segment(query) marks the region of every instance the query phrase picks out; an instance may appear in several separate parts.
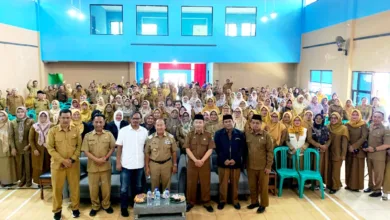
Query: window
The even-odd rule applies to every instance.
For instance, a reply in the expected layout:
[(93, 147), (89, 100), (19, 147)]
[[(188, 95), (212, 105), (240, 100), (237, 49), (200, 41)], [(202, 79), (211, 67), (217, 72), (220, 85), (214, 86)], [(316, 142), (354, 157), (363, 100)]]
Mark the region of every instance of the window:
[(363, 98), (367, 98), (368, 102), (369, 103), (371, 99), (371, 95), (373, 76), (373, 72), (353, 72), (352, 93), (352, 101), (357, 105), (361, 103), (361, 99)]
[(318, 0), (305, 0), (305, 6), (307, 6), (317, 1)]
[(230, 37), (236, 36), (251, 37), (256, 36), (256, 24), (257, 8), (255, 7), (227, 7), (225, 13), (225, 36), (232, 36)]
[(237, 36), (237, 25), (235, 24), (225, 24), (225, 36)]
[(123, 34), (123, 9), (122, 5), (96, 5), (92, 4), (90, 6), (91, 34), (96, 35), (119, 35)]
[(137, 35), (142, 35), (163, 36), (168, 36), (168, 6), (136, 6), (136, 31)]
[(111, 22), (110, 25), (111, 34), (116, 35), (123, 33), (123, 22)]
[(311, 93), (315, 93), (321, 89), (323, 93), (327, 95), (331, 95), (332, 93), (332, 71), (326, 70), (313, 70), (311, 71), (310, 84), (309, 89)]
[(181, 28), (182, 36), (212, 36), (213, 24), (213, 8), (211, 7), (195, 7), (191, 6), (189, 7), (185, 7), (183, 6), (181, 10)]

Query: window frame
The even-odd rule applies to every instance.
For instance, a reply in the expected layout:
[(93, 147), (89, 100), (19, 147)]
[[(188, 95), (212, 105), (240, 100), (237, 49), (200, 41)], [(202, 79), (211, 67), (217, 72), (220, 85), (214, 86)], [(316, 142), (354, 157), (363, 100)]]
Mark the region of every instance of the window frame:
[[(252, 37), (256, 37), (257, 35), (257, 15), (258, 13), (257, 6), (226, 6), (225, 9), (225, 37), (245, 37), (243, 38)], [(241, 33), (241, 29), (239, 32), (238, 29), (240, 26), (240, 29), (243, 23), (235, 23), (237, 28), (237, 34), (236, 36), (232, 36), (226, 35), (226, 24), (234, 24), (232, 23), (227, 23), (227, 8), (254, 8), (255, 10), (255, 18), (254, 22), (255, 28), (255, 32), (253, 36), (242, 36)], [(254, 24), (252, 23), (251, 23), (249, 24)], [(241, 35), (238, 35), (239, 34)]]
[[(359, 100), (358, 94), (360, 93), (369, 94), (371, 98), (373, 97), (372, 95), (373, 83), (374, 71), (352, 71), (352, 75), (351, 92), (351, 100), (355, 101), (354, 93), (355, 91), (357, 95), (356, 100), (355, 106), (356, 104), (357, 106), (359, 102), (360, 104), (361, 99)], [(370, 91), (363, 90), (359, 90), (360, 80), (361, 75), (371, 75), (371, 87)], [(354, 77), (353, 77), (355, 72), (358, 74), (357, 85), (356, 89), (353, 89), (353, 85)], [(369, 104), (371, 101), (372, 100), (368, 100)]]
[[(109, 35), (117, 36), (120, 35), (124, 35), (124, 16), (123, 14), (124, 8), (122, 4), (89, 4), (89, 9), (90, 27), (90, 35), (97, 35), (95, 36), (104, 35), (102, 36)], [(93, 32), (92, 29), (92, 18), (91, 20), (92, 14), (92, 6), (120, 6), (122, 9), (121, 13), (122, 15), (122, 21), (121, 19), (122, 25), (122, 33), (120, 34), (114, 34), (108, 33), (108, 29), (106, 34), (96, 34), (96, 29), (94, 34)], [(94, 16), (95, 18), (95, 22), (96, 20), (96, 16)], [(111, 26), (111, 21), (110, 24)]]
[[(180, 14), (181, 36), (190, 37), (208, 37), (213, 36), (214, 30), (214, 7), (212, 6), (198, 6), (182, 5), (181, 8)], [(199, 7), (199, 8), (203, 7), (207, 8), (211, 8), (211, 24), (212, 26), (210, 36), (209, 34), (205, 35), (183, 35), (183, 7)], [(207, 24), (207, 28), (208, 30), (208, 26)]]
[(317, 0), (316, 0), (308, 4), (306, 4), (306, 1), (308, 0), (306, 0), (302, 3), (304, 3), (304, 7), (310, 6), (311, 5), (317, 2), (319, 1)]
[[(321, 89), (323, 84), (330, 85), (333, 90), (333, 70), (310, 70), (310, 74), (309, 87), (309, 92), (311, 93), (315, 93), (318, 91), (312, 91), (311, 88), (311, 83), (319, 83), (321, 87)], [(331, 72), (332, 74), (332, 83), (323, 83), (322, 80), (322, 76), (323, 72)], [(314, 71), (319, 71), (320, 73), (320, 82), (318, 82), (312, 81), (312, 76)], [(333, 92), (332, 90), (331, 94)]]
[[(137, 36), (153, 37), (160, 36), (169, 36), (169, 6), (167, 5), (135, 5), (135, 18), (136, 16), (135, 22), (136, 20), (135, 31)], [(138, 6), (142, 6), (157, 7), (166, 7), (167, 9), (167, 18), (166, 16), (167, 24), (167, 34), (165, 35), (142, 35), (142, 23), (141, 26), (141, 34), (138, 34), (138, 30), (137, 32), (138, 26), (138, 16), (137, 8)], [(157, 25), (157, 29), (158, 31), (158, 27)]]

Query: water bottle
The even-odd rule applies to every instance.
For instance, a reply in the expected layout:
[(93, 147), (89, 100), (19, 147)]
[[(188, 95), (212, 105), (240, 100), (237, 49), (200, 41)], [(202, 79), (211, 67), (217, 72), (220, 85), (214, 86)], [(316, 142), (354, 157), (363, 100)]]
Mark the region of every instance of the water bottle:
[(169, 204), (170, 200), (170, 193), (168, 188), (164, 190), (166, 191), (163, 192), (163, 197), (165, 198), (166, 204)]
[(160, 204), (160, 199), (161, 195), (159, 190), (157, 187), (155, 190), (155, 196), (156, 206), (159, 206)]
[(150, 189), (149, 189), (147, 193), (147, 206), (151, 206), (152, 204), (152, 193)]

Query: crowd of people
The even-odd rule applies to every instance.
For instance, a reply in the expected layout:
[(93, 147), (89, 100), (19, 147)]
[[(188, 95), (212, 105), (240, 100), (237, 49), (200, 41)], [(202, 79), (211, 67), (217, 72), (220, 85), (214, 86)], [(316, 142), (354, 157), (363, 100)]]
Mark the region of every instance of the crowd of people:
[[(367, 163), (370, 185), (363, 191), (373, 197), (381, 197), (387, 201), (390, 190), (390, 129), (384, 125), (386, 112), (376, 97), (372, 98), (370, 105), (365, 97), (356, 107), (349, 98), (344, 104), (335, 93), (329, 98), (320, 90), (314, 94), (304, 89), (283, 86), (276, 88), (265, 87), (233, 89), (233, 83), (229, 79), (222, 85), (218, 80), (213, 84), (195, 82), (177, 87), (173, 83), (137, 82), (120, 84), (91, 82), (86, 90), (77, 82), (74, 89), (70, 84), (56, 85), (40, 90), (37, 81), (29, 81), (27, 85), (30, 94), (25, 98), (15, 89), (8, 89), (6, 98), (0, 98), (0, 182), (3, 187), (14, 185), (30, 187), (32, 182), (37, 183), (41, 174), (50, 170), (52, 175), (54, 219), (61, 219), (62, 189), (66, 178), (70, 186), (73, 217), (79, 217), (79, 181), (80, 171), (79, 158), (82, 151), (88, 158), (88, 175), (92, 206), (90, 215), (94, 217), (101, 207), (108, 213), (113, 213), (110, 203), (111, 172), (110, 157), (116, 150), (116, 169), (121, 172), (121, 215), (128, 217), (128, 186), (135, 195), (143, 192), (142, 179), (145, 175), (150, 177), (152, 189), (156, 187), (170, 188), (171, 174), (177, 172), (177, 152), (188, 156), (187, 175), (187, 211), (191, 210), (197, 199), (197, 186), (199, 181), (202, 201), (207, 211), (214, 212), (210, 202), (210, 157), (214, 152), (217, 156), (220, 191), (218, 209), (223, 209), (228, 200), (227, 193), (229, 181), (232, 188), (232, 201), (234, 208), (240, 209), (237, 192), (241, 168), (247, 168), (251, 200), (248, 209), (258, 208), (257, 213), (263, 213), (268, 205), (268, 183), (269, 173), (276, 166), (273, 162), (273, 149), (288, 145), (290, 158), (300, 149), (300, 158), (308, 147), (317, 149), (320, 155), (320, 173), (330, 194), (336, 193), (342, 186), (340, 178), (342, 164), (345, 163), (345, 190), (358, 191), (364, 189), (364, 171)], [(28, 110), (35, 110), (36, 121), (26, 115)], [(103, 202), (99, 200), (99, 185)], [(11, 116), (17, 119), (10, 121)]]

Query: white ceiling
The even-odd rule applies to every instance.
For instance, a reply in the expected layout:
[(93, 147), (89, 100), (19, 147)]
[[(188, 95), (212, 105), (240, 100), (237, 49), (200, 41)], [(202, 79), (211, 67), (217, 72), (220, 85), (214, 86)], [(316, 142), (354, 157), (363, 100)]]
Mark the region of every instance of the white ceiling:
[(100, 6), (102, 7), (108, 12), (122, 12), (122, 6), (106, 5), (102, 5), (104, 6)]

